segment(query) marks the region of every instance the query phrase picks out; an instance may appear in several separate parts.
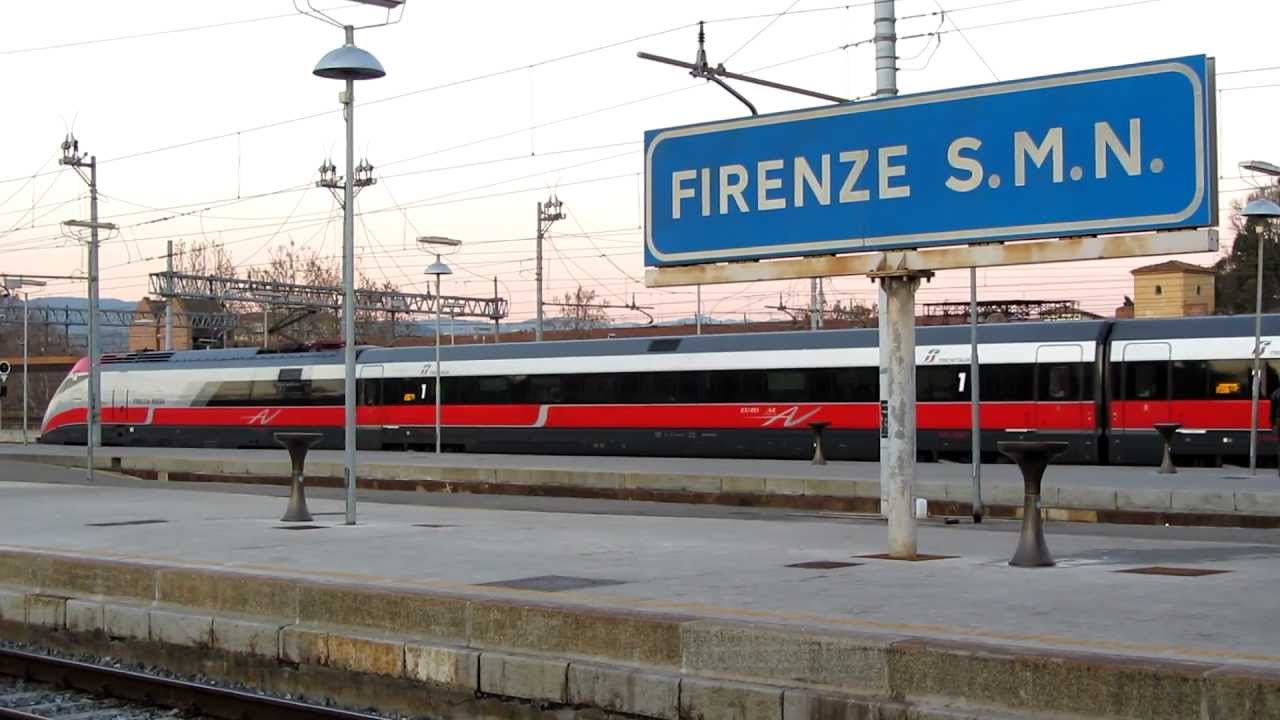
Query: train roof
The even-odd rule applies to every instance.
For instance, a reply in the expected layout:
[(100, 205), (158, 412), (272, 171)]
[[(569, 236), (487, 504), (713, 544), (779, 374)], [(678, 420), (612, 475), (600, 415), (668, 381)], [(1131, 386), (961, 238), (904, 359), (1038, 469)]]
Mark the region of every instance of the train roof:
[[(1111, 336), (1111, 340), (1126, 340), (1233, 337), (1252, 337), (1254, 333), (1254, 315), (1235, 315), (1231, 316), (1208, 316), (1184, 318), (1157, 318), (1116, 321)], [(1269, 314), (1262, 317), (1262, 333), (1271, 336), (1280, 334), (1280, 314)]]
[[(692, 354), (696, 353), (853, 348), (874, 347), (878, 345), (877, 329), (780, 332), (558, 341), (537, 343), (531, 342), (451, 346), (441, 346), (444, 362), (489, 359), (523, 359), (636, 355), (651, 353)], [(1014, 323), (979, 326), (979, 340), (983, 343), (1100, 341), (1106, 327), (1106, 321), (1075, 321), (1051, 323)], [(435, 349), (431, 345), (394, 348), (370, 348), (361, 353), (359, 362), (370, 364), (401, 362), (428, 362), (433, 360)], [(943, 345), (969, 343), (969, 326), (923, 326), (918, 328), (917, 343)]]
[[(878, 345), (877, 329), (859, 329), (728, 334), (458, 345), (441, 347), (443, 361), (593, 357), (663, 353), (685, 354), (783, 350), (866, 348)], [(1253, 316), (1210, 316), (1190, 318), (1107, 320), (991, 324), (978, 326), (980, 343), (1057, 342), (1102, 342), (1109, 334), (1110, 340), (1130, 340), (1187, 338), (1244, 337), (1253, 335)], [(285, 353), (263, 352), (257, 348), (220, 349), (103, 355), (103, 370), (127, 370), (140, 365), (179, 368), (217, 368), (230, 364), (272, 367), (292, 367), (336, 364), (342, 362), (342, 350)], [(359, 349), (359, 363), (432, 362), (435, 351), (432, 346), (386, 348), (369, 346)], [(918, 326), (917, 345), (959, 345), (969, 343), (968, 325)], [(1280, 336), (1280, 314), (1263, 316), (1263, 333)]]

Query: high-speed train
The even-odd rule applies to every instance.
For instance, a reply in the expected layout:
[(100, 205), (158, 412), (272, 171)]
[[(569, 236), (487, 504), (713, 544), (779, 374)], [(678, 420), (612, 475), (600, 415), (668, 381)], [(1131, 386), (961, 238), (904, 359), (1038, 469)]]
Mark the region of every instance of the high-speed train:
[[(823, 449), (832, 459), (875, 459), (879, 446), (877, 330), (856, 330), (450, 346), (442, 348), (442, 444), (451, 451), (766, 458), (804, 458), (812, 454), (812, 422), (828, 422)], [(1216, 462), (1248, 453), (1252, 317), (1207, 318), (996, 324), (979, 326), (981, 425), (984, 452), (994, 454), (997, 441), (1015, 439), (1066, 440), (1071, 446), (1063, 461), (1144, 465), (1159, 460), (1160, 445), (1153, 423), (1181, 422), (1175, 448), (1182, 461)], [(217, 447), (275, 447), (273, 432), (306, 430), (324, 433), (323, 447), (342, 447), (342, 351), (279, 353), (246, 348), (108, 355), (101, 358), (103, 442), (110, 445)], [(434, 347), (362, 347), (358, 354), (358, 445), (363, 449), (416, 449), (434, 445)], [(917, 328), (918, 448), (924, 457), (966, 456), (970, 447), (970, 351), (967, 325)], [(86, 435), (87, 361), (80, 361), (58, 389), (45, 415), (41, 442), (83, 445)], [(1264, 317), (1260, 427), (1267, 428), (1269, 394), (1280, 380), (1280, 314)], [(1265, 431), (1262, 451), (1272, 453), (1276, 438)]]

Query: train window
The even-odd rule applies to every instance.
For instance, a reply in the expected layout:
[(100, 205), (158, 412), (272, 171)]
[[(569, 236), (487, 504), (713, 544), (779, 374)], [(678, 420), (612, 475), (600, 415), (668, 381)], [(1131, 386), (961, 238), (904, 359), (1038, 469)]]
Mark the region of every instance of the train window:
[(207, 403), (208, 406), (229, 406), (248, 405), (252, 403), (251, 397), (253, 381), (225, 381), (217, 384)]
[(479, 377), (459, 377), (450, 379), (443, 383), (445, 402), (451, 404), (498, 404), (511, 402), (511, 379), (506, 376), (483, 376)]
[(378, 379), (365, 378), (360, 380), (357, 390), (357, 394), (360, 404), (367, 406), (382, 405), (382, 381)]
[(1171, 366), (1171, 379), (1170, 384), (1171, 398), (1175, 400), (1197, 400), (1212, 396), (1214, 391), (1210, 386), (1208, 378), (1208, 362), (1201, 360), (1179, 360), (1173, 362)]
[(1165, 361), (1125, 362), (1125, 398), (1129, 400), (1146, 400), (1163, 401), (1168, 399), (1168, 377), (1169, 363)]
[(730, 401), (745, 403), (761, 403), (770, 401), (766, 383), (766, 371), (758, 370), (733, 371), (737, 378), (737, 386), (736, 397)]
[(597, 373), (583, 376), (582, 389), (582, 397), (575, 402), (590, 404), (608, 404), (620, 402), (621, 398), (619, 387), (619, 374), (614, 374)]
[(1208, 362), (1209, 393), (1213, 399), (1243, 399), (1251, 397), (1250, 360), (1213, 360)]
[(917, 400), (925, 402), (951, 402), (968, 400), (971, 384), (968, 376), (970, 369), (968, 365), (930, 365), (917, 367)]
[(728, 403), (739, 402), (738, 394), (737, 371), (708, 371), (703, 374), (701, 397), (702, 402), (713, 403)]
[(853, 367), (835, 369), (830, 371), (833, 375), (834, 392), (830, 395), (831, 401), (844, 402), (876, 402), (879, 397), (878, 369), (874, 367)]
[(344, 379), (322, 379), (310, 381), (308, 404), (317, 405), (335, 405), (342, 404), (344, 399)]
[(1038, 400), (1043, 401), (1073, 401), (1081, 399), (1081, 379), (1084, 365), (1076, 363), (1044, 364), (1038, 366), (1039, 376)]
[(383, 384), (384, 402), (394, 405), (403, 404), (434, 403), (434, 379), (427, 377), (408, 377), (404, 378), (392, 378), (385, 380)]
[(564, 393), (560, 376), (546, 375), (535, 375), (529, 377), (529, 382), (531, 401), (538, 404), (559, 404), (564, 402)]
[(1030, 363), (1024, 364), (1003, 364), (981, 365), (980, 370), (980, 399), (984, 401), (1007, 402), (1029, 402), (1034, 400), (1035, 380), (1035, 365)]
[(797, 370), (771, 370), (766, 373), (767, 397), (769, 402), (803, 402), (809, 399), (806, 393), (807, 385), (805, 372)]

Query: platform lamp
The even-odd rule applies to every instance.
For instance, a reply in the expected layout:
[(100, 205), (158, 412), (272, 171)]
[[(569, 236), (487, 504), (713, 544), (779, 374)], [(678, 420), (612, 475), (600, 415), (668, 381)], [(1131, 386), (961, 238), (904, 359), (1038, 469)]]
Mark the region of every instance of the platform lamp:
[[(305, 9), (295, 0), (294, 7), (301, 13), (343, 29), (345, 34), (344, 45), (325, 54), (315, 66), (313, 74), (319, 77), (344, 81), (346, 88), (338, 95), (345, 117), (345, 169), (343, 199), (343, 247), (342, 280), (344, 294), (343, 309), (344, 381), (344, 468), (346, 492), (346, 525), (356, 525), (357, 435), (355, 363), (356, 356), (355, 337), (355, 262), (353, 226), (353, 201), (355, 173), (353, 149), (354, 81), (382, 78), (386, 71), (371, 53), (354, 45), (354, 32), (357, 27), (337, 20), (314, 6), (311, 0), (305, 0)], [(348, 0), (360, 4), (385, 8), (388, 14), (384, 21), (358, 27), (362, 29), (392, 24), (402, 19), (405, 0)], [(396, 9), (400, 11), (393, 21), (392, 16)]]
[[(1250, 475), (1256, 475), (1257, 468), (1259, 399), (1262, 381), (1261, 359), (1262, 351), (1261, 336), (1265, 231), (1265, 226), (1259, 230), (1259, 238), (1257, 256), (1255, 314), (1255, 342), (1253, 354), (1250, 437)], [(1240, 214), (1247, 219), (1258, 219), (1264, 223), (1270, 219), (1280, 217), (1280, 205), (1267, 198), (1257, 198), (1248, 202)], [(1260, 161), (1250, 161), (1241, 164), (1242, 169), (1251, 170), (1280, 178), (1280, 167)]]
[(435, 352), (434, 373), (435, 379), (434, 388), (435, 450), (437, 454), (442, 454), (442, 404), (441, 381), (441, 317), (443, 301), (441, 294), (442, 276), (452, 274), (452, 269), (442, 259), (443, 248), (457, 248), (461, 246), (461, 240), (439, 236), (422, 236), (416, 239), (423, 248), (435, 255), (435, 261), (424, 270), (425, 275), (435, 275)]
[[(21, 291), (23, 303), (23, 365), (22, 388), (22, 444), (28, 444), (29, 380), (29, 290)], [(24, 288), (47, 286), (44, 281), (18, 276), (0, 276), (0, 287), (8, 293), (15, 293)]]

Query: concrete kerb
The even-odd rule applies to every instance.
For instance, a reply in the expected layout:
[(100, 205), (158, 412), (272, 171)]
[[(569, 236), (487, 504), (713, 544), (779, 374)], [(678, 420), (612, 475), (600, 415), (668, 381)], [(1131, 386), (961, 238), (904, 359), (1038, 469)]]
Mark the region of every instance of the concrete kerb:
[[(362, 465), (361, 485), (378, 489), (571, 496), (677, 502), (702, 502), (862, 512), (879, 500), (878, 480), (789, 477), (755, 477), (606, 472), (562, 469), (514, 469), (384, 463)], [(1052, 519), (1063, 521), (1262, 527), (1280, 527), (1280, 492), (1245, 491), (1231, 492), (1060, 486), (1046, 484), (1042, 502)], [(158, 455), (98, 456), (101, 469), (115, 466), (139, 476), (174, 479), (281, 484), (287, 482), (288, 464), (282, 459), (208, 461)], [(915, 492), (946, 513), (966, 515), (972, 491), (969, 478), (919, 482)], [(984, 483), (984, 500), (992, 517), (1016, 517), (1024, 501), (1020, 484)], [(318, 486), (339, 486), (342, 467), (333, 461), (308, 463), (308, 478)], [(14, 460), (78, 467), (80, 457), (13, 453), (4, 457)]]
[[(196, 567), (175, 568), (0, 548), (9, 567), (24, 560), (40, 569), (30, 574), (63, 578), (59, 592), (28, 587), (0, 589), (0, 620), (48, 629), (101, 634), (114, 638), (245, 653), (296, 664), (417, 680), (468, 691), (549, 703), (577, 703), (651, 717), (701, 714), (705, 717), (782, 717), (784, 707), (825, 707), (823, 717), (866, 717), (865, 711), (914, 718), (902, 708), (945, 705), (962, 700), (999, 712), (1070, 713), (1109, 718), (1200, 718), (1202, 706), (1222, 709), (1210, 717), (1272, 717), (1280, 713), (1280, 672), (1220, 664), (1011, 647), (993, 644), (744, 622), (634, 610), (588, 607), (464, 593), (440, 593), (386, 586), (360, 587), (309, 578), (287, 579)], [(89, 567), (96, 562), (114, 570), (129, 565), (152, 572), (156, 602), (86, 594), (103, 586)], [(234, 587), (226, 592), (193, 589), (200, 585)], [(268, 602), (251, 601), (260, 582)], [(181, 606), (172, 601), (179, 599), (219, 606)], [(299, 614), (287, 617), (275, 613), (296, 605)], [(371, 605), (372, 593), (385, 596), (380, 605)], [(295, 587), (298, 599), (280, 602)]]

